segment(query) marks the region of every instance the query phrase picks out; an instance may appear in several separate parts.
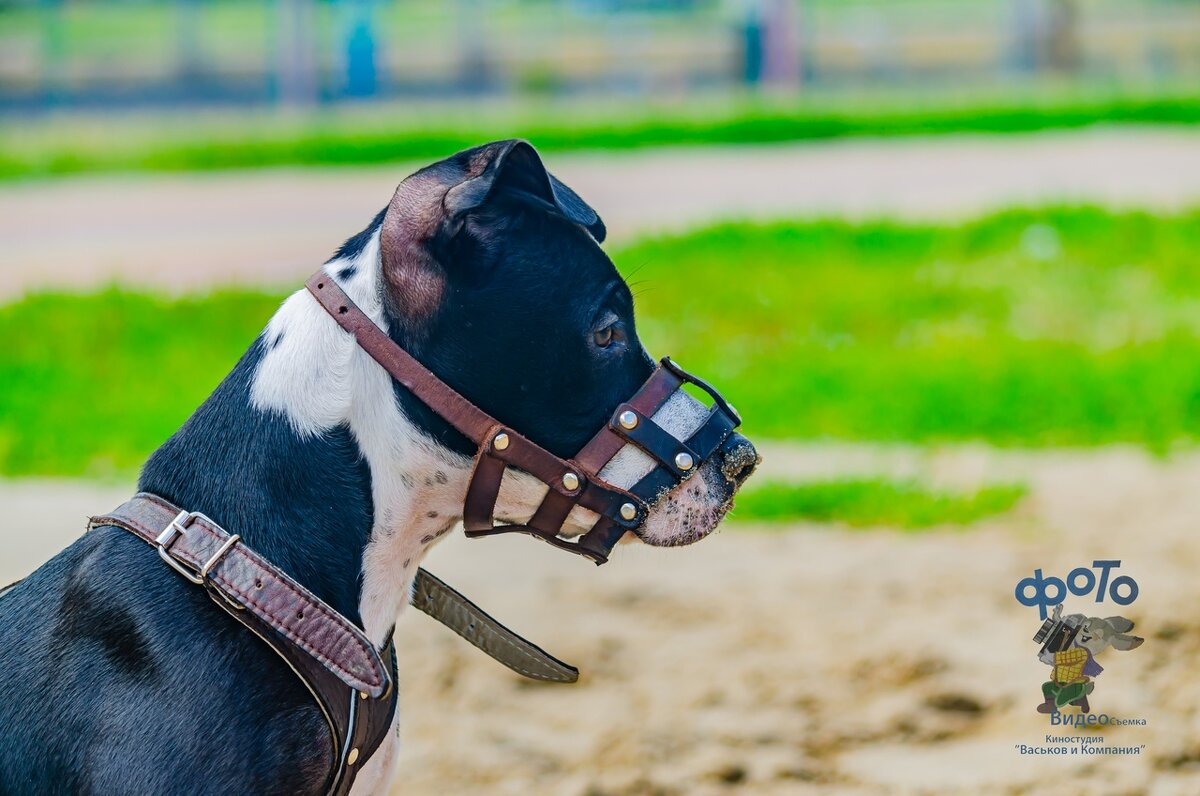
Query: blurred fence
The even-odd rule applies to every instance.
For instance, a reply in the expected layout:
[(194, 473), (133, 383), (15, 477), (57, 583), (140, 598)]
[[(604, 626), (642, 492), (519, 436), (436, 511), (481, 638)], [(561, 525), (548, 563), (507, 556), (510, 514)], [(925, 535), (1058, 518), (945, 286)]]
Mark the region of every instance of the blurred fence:
[(1099, 81), (1194, 80), (1200, 77), (1200, 2), (1189, 0), (627, 0), (399, 0), (0, 0), (0, 109), (190, 103), (314, 103), (368, 97), (601, 93), (679, 94), (690, 90), (770, 87), (784, 91), (852, 85), (1011, 81), (1050, 74)]

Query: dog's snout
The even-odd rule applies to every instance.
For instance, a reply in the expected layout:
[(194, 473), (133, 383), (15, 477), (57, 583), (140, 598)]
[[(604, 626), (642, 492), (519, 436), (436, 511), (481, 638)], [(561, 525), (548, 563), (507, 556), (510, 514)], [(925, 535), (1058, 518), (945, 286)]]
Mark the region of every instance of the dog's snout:
[(745, 437), (739, 433), (733, 432), (726, 440), (721, 448), (722, 458), (721, 470), (727, 481), (736, 487), (740, 487), (743, 482), (751, 475), (761, 460), (760, 456), (751, 442)]

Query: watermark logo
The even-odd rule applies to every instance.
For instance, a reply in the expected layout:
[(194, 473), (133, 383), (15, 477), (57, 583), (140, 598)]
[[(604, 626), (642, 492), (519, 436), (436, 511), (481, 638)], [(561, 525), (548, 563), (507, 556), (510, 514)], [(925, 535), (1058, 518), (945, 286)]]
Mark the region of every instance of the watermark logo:
[[(1032, 577), (1023, 578), (1015, 585), (1014, 596), (1020, 605), (1038, 608), (1041, 625), (1032, 640), (1039, 645), (1037, 659), (1049, 668), (1048, 677), (1041, 685), (1041, 703), (1036, 706), (1037, 713), (1046, 715), (1051, 729), (1043, 744), (1014, 744), (1019, 755), (1080, 756), (1105, 755), (1141, 755), (1145, 750), (1145, 744), (1108, 743), (1105, 736), (1087, 732), (1101, 727), (1146, 724), (1145, 718), (1118, 717), (1102, 712), (1093, 714), (1091, 700), (1099, 677), (1104, 670), (1098, 660), (1110, 648), (1125, 653), (1144, 644), (1144, 639), (1131, 633), (1135, 622), (1118, 615), (1103, 617), (1080, 613), (1064, 614), (1064, 601), (1071, 595), (1099, 604), (1109, 602), (1126, 607), (1136, 601), (1140, 590), (1133, 577), (1115, 572), (1121, 567), (1121, 560), (1093, 560), (1091, 567), (1076, 567), (1063, 578), (1044, 575), (1042, 569), (1035, 569)], [(1078, 735), (1055, 735), (1059, 728), (1079, 728), (1085, 732)]]
[(1121, 560), (1094, 560), (1091, 568), (1081, 567), (1072, 570), (1065, 579), (1044, 576), (1040, 568), (1034, 570), (1034, 575), (1020, 580), (1015, 589), (1015, 597), (1020, 604), (1031, 607), (1038, 606), (1041, 620), (1047, 619), (1047, 607), (1062, 604), (1068, 593), (1082, 597), (1095, 591), (1095, 603), (1103, 603), (1106, 596), (1118, 605), (1127, 606), (1135, 601), (1140, 589), (1132, 577), (1121, 575), (1110, 580), (1111, 571), (1120, 567)]
[[(1104, 669), (1096, 659), (1110, 647), (1119, 651), (1130, 651), (1142, 645), (1144, 639), (1130, 633), (1134, 626), (1133, 621), (1121, 616), (1097, 617), (1079, 613), (1063, 615), (1063, 605), (1058, 603), (1050, 617), (1045, 619), (1032, 640), (1040, 645), (1038, 660), (1050, 667), (1050, 677), (1042, 685), (1043, 702), (1036, 707), (1039, 713), (1050, 714), (1052, 724), (1073, 724), (1077, 726), (1096, 723), (1094, 715), (1081, 722), (1082, 714), (1091, 714), (1090, 696), (1095, 689), (1096, 680)], [(1068, 706), (1078, 708), (1078, 715), (1063, 718), (1059, 713)], [(1112, 718), (1102, 714), (1107, 725)]]

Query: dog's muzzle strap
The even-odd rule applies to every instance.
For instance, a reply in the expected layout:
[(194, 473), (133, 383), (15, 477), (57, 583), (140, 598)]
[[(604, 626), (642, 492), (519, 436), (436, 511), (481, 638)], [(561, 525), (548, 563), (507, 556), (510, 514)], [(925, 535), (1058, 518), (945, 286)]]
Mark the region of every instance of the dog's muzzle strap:
[[(439, 378), (403, 348), (357, 306), (330, 275), (318, 271), (305, 285), (322, 308), (398, 383), (478, 447), (463, 509), (465, 535), (474, 538), (512, 532), (527, 533), (557, 547), (586, 557), (598, 564), (604, 563), (615, 544), (628, 532), (637, 532), (647, 518), (652, 504), (667, 490), (692, 476), (740, 423), (737, 413), (712, 386), (688, 373), (667, 358), (572, 460), (560, 458), (482, 410)], [(713, 398), (708, 420), (686, 440), (678, 440), (654, 421), (654, 413), (676, 392), (689, 384)], [(508, 467), (525, 471), (547, 486), (547, 494), (533, 516), (523, 523), (497, 523), (495, 505)], [(628, 443), (641, 449), (656, 462), (654, 472), (629, 489), (621, 488), (599, 476), (607, 464)], [(598, 516), (592, 527), (576, 539), (562, 535), (564, 524), (576, 506)]]
[(558, 659), (504, 626), (464, 596), (422, 568), (417, 571), (413, 586), (412, 605), (442, 623), (464, 639), (494, 659), (515, 672), (531, 679), (562, 683), (575, 683), (578, 679), (578, 669)]

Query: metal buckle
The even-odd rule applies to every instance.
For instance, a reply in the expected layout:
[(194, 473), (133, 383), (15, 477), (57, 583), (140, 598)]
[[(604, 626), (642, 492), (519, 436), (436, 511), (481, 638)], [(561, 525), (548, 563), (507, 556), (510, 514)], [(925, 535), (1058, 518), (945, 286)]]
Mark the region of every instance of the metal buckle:
[(188, 526), (197, 519), (203, 519), (216, 528), (221, 527), (201, 512), (190, 512), (185, 510), (180, 512), (155, 539), (159, 556), (177, 572), (196, 585), (204, 585), (211, 570), (240, 539), (240, 535), (236, 534), (230, 536), (200, 569), (196, 570), (171, 554), (170, 547), (177, 537), (186, 535)]

